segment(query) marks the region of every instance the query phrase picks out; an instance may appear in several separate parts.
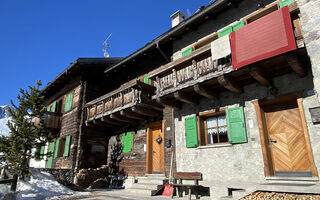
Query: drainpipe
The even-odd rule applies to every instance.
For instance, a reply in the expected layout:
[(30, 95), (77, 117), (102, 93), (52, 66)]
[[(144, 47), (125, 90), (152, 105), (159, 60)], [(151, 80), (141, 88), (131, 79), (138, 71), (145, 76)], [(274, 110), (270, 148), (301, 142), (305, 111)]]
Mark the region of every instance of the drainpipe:
[(156, 41), (156, 47), (163, 57), (165, 58), (167, 62), (170, 62), (171, 61), (161, 49), (159, 45), (159, 41)]

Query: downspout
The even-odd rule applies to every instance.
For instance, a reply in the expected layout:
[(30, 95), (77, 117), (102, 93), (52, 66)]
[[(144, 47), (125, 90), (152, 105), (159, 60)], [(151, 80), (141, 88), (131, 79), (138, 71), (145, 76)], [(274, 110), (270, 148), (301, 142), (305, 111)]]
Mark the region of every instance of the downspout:
[(163, 57), (165, 58), (167, 62), (170, 62), (171, 61), (162, 50), (159, 45), (159, 41), (156, 41), (156, 47)]

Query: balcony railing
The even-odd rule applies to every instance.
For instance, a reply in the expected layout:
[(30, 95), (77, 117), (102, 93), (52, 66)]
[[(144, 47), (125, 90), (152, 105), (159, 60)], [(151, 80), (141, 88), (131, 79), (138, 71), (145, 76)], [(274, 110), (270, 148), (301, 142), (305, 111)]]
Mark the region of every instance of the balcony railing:
[[(128, 118), (128, 114), (132, 117), (128, 112), (132, 114), (133, 110), (134, 112), (133, 106), (139, 106), (151, 110), (159, 107), (153, 102), (151, 98), (155, 91), (155, 87), (144, 83), (138, 80), (137, 80), (132, 83), (123, 86), (115, 90), (92, 101), (86, 104), (87, 110), (87, 123), (94, 120), (101, 119), (110, 118), (110, 115), (121, 115), (120, 118)], [(130, 121), (125, 119), (124, 119), (120, 121)], [(134, 114), (138, 119), (138, 114)], [(126, 110), (125, 115), (123, 110)], [(118, 119), (113, 119), (116, 121)]]
[[(44, 124), (47, 128), (58, 129), (61, 127), (61, 113), (46, 112), (44, 116)], [(35, 125), (36, 126), (38, 126), (40, 122), (40, 119), (38, 118), (33, 118), (32, 121)]]
[(218, 76), (224, 73), (232, 71), (231, 61), (231, 57), (229, 56), (223, 59), (213, 60), (211, 56), (211, 52), (210, 43), (196, 50), (190, 54), (175, 61), (162, 66), (148, 74), (149, 78), (154, 80), (156, 83), (156, 94), (154, 98), (167, 95), (168, 94), (187, 87), (200, 83)]

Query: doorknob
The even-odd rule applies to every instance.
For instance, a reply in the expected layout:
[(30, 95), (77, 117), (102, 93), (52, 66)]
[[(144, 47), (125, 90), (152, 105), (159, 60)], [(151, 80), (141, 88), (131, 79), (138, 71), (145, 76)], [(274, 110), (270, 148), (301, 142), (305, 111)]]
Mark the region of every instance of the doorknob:
[(152, 151), (153, 154), (157, 152), (153, 151)]
[(271, 138), (269, 139), (271, 147), (273, 147), (274, 143), (278, 143), (276, 142), (278, 141)]

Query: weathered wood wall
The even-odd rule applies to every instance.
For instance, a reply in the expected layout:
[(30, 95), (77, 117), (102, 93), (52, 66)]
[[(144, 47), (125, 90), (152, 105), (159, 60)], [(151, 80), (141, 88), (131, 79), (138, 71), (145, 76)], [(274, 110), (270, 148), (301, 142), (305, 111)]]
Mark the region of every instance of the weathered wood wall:
[[(125, 157), (124, 158), (120, 164), (119, 166), (121, 171), (122, 170), (127, 174), (131, 176), (140, 176), (145, 175), (146, 171), (146, 156), (145, 147), (147, 135), (146, 134), (146, 129), (141, 129), (135, 132), (133, 131), (131, 132), (135, 133), (133, 135), (133, 149), (131, 153), (121, 154)], [(121, 143), (121, 136), (112, 136), (110, 140), (108, 148), (109, 148), (108, 153), (108, 160), (110, 159), (111, 151), (111, 146), (116, 143), (117, 143), (117, 137), (119, 138), (119, 142)]]

